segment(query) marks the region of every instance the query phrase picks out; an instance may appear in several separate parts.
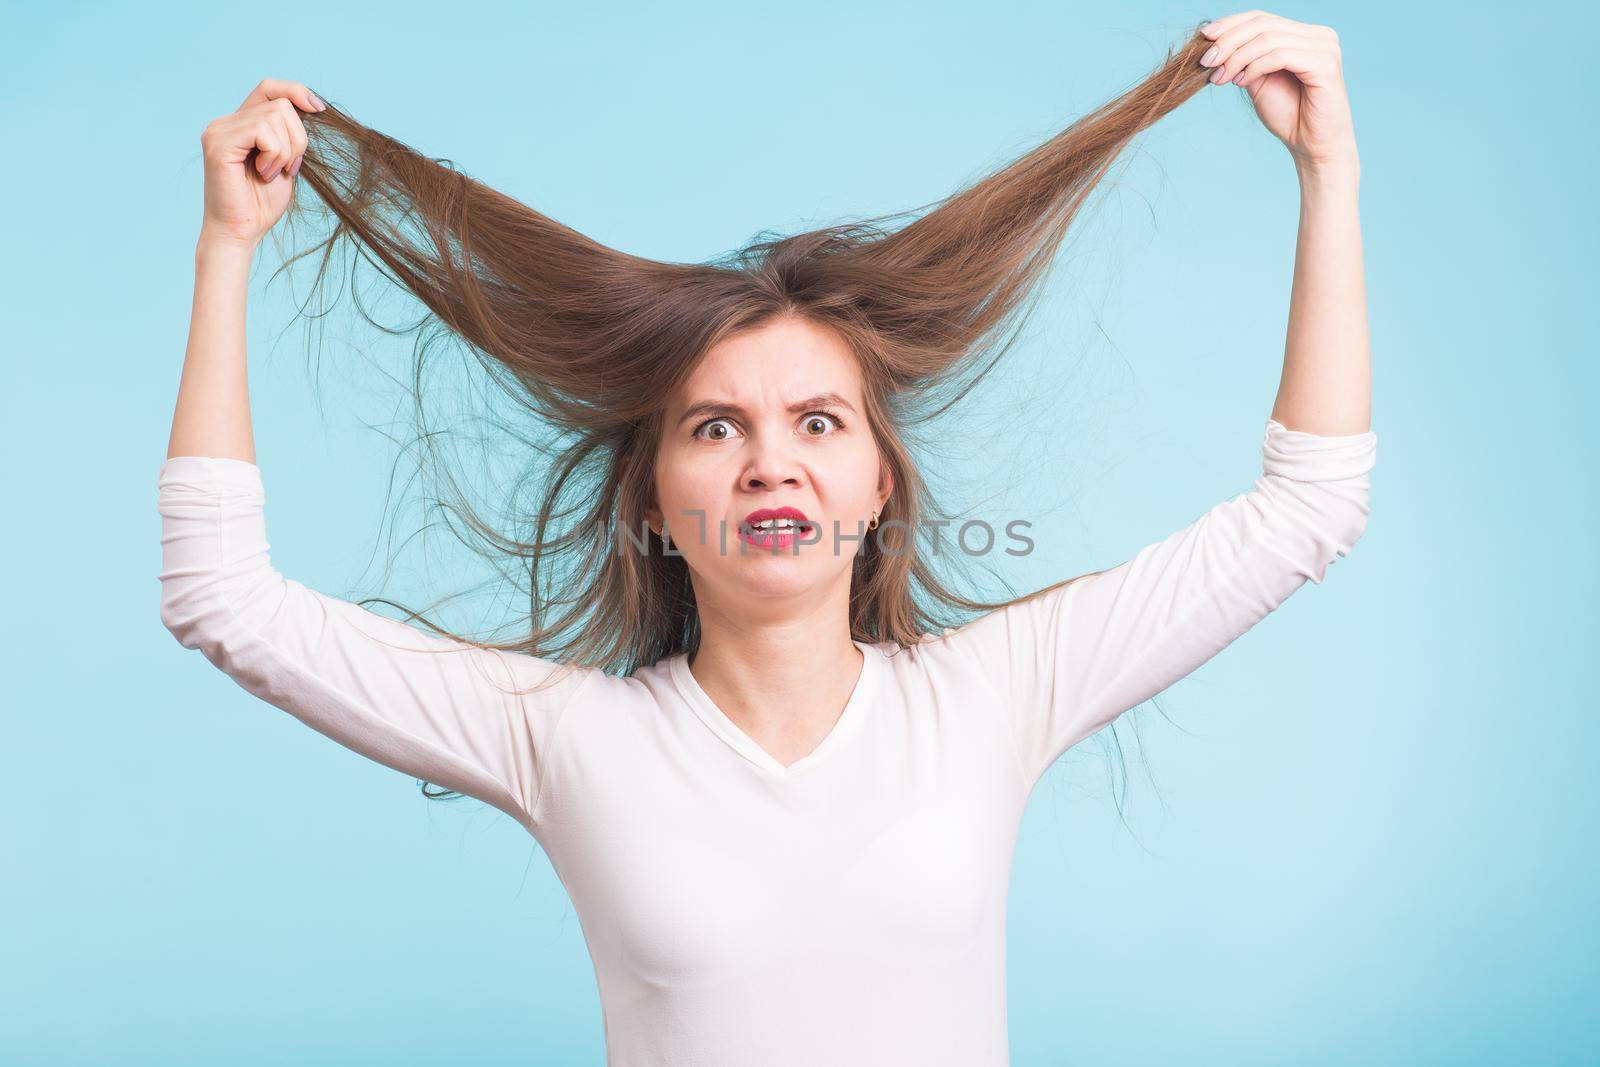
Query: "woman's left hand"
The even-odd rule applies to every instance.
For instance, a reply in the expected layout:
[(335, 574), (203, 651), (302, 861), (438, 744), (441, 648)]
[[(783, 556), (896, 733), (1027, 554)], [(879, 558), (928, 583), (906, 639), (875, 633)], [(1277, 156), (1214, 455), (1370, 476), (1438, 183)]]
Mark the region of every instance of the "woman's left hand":
[(1215, 43), (1201, 59), (1203, 65), (1213, 67), (1212, 84), (1237, 83), (1249, 93), (1260, 121), (1289, 149), (1297, 167), (1316, 169), (1357, 165), (1357, 152), (1351, 114), (1343, 77), (1341, 52), (1337, 35), (1330, 27), (1297, 22), (1256, 9), (1222, 17), (1200, 28), (1200, 33)]

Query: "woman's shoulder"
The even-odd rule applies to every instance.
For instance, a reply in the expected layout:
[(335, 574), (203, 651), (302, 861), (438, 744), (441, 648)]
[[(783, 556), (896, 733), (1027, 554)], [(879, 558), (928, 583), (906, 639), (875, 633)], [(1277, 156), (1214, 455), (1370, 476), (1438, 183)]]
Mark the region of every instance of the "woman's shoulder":
[(1052, 588), (1020, 597), (978, 613), (956, 625), (942, 626), (924, 632), (913, 642), (903, 647), (910, 663), (925, 662), (944, 665), (951, 669), (983, 675), (1010, 660), (1019, 644), (1028, 640), (1033, 629), (1041, 625), (1036, 613), (1048, 609), (1051, 599), (1059, 594)]
[(911, 641), (886, 640), (875, 643), (887, 662), (894, 666), (903, 666), (908, 669), (925, 669), (937, 664), (951, 665), (971, 659), (972, 642), (963, 636), (971, 628), (971, 622), (958, 626), (946, 626), (924, 632)]

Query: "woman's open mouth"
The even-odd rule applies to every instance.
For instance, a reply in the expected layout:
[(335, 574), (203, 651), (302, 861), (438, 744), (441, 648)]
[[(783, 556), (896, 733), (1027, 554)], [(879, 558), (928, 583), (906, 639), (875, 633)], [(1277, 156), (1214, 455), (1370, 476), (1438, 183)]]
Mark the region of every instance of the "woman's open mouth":
[(774, 509), (762, 508), (749, 513), (740, 525), (740, 537), (742, 541), (755, 547), (770, 549), (784, 549), (792, 547), (804, 538), (813, 536), (815, 527), (798, 508), (786, 506)]

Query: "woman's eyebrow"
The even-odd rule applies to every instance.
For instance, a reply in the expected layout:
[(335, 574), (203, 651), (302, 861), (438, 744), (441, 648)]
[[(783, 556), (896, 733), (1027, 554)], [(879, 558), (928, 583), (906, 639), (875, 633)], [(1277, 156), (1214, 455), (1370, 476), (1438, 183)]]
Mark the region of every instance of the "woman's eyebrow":
[[(680, 416), (679, 425), (694, 418), (724, 415), (745, 415), (744, 409), (738, 405), (727, 401), (705, 400), (692, 405)], [(787, 408), (793, 414), (820, 407), (837, 406), (855, 414), (856, 410), (849, 402), (837, 393), (825, 392), (791, 403)]]

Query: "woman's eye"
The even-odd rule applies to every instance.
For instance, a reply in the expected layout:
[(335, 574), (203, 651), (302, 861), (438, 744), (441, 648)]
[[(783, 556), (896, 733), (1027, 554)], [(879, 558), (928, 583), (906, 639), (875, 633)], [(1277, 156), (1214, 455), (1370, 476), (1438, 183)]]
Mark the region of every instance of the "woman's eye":
[[(815, 412), (808, 415), (803, 424), (806, 433), (811, 436), (821, 436), (827, 433), (830, 426), (836, 431), (842, 424), (837, 418), (827, 413)], [(816, 431), (819, 425), (823, 428), (820, 433)]]
[(731, 435), (731, 424), (725, 418), (715, 418), (701, 424), (696, 431), (697, 435), (709, 440), (724, 440)]

